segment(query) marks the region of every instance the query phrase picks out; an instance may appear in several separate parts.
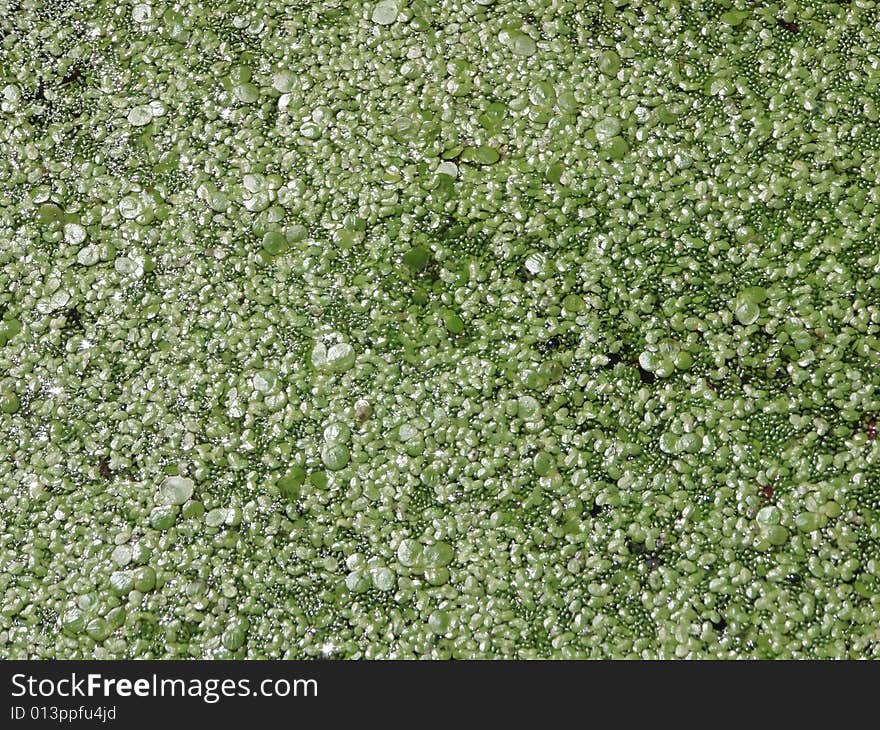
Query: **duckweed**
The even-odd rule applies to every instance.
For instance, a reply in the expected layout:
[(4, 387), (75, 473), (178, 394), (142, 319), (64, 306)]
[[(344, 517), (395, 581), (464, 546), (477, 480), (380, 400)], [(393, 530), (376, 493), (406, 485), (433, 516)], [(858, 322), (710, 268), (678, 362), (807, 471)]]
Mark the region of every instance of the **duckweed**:
[(165, 478), (159, 489), (157, 497), (157, 503), (164, 505), (180, 505), (184, 503), (192, 496), (194, 489), (194, 484), (193, 480), (179, 476), (170, 476)]
[(5, 658), (793, 658), (877, 658), (880, 611), (880, 450), (875, 423), (880, 407), (880, 260), (875, 219), (880, 204), (877, 3), (606, 2), (234, 2), (125, 5), (99, 0), (82, 3), (11, 3), (0, 19), (0, 483), (0, 647)]

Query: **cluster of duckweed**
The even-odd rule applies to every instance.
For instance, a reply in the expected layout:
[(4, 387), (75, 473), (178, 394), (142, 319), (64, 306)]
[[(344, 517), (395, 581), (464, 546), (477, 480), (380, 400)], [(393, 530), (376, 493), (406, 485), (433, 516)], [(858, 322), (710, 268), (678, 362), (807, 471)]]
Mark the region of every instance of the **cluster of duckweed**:
[(219, 2), (18, 2), (0, 12), (0, 655), (13, 658), (578, 657), (874, 657), (880, 650), (880, 453), (874, 421), (880, 410), (880, 237), (877, 230), (880, 157), (880, 15), (875, 2), (778, 1), (367, 0)]

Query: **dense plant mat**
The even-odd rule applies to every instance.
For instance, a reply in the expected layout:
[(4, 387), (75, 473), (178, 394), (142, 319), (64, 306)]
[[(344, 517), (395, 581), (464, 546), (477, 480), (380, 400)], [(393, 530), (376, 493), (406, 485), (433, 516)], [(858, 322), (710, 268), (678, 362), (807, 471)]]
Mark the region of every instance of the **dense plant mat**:
[(617, 2), (446, 0), (191, 2), (6, 2), (0, 18), (0, 656), (21, 658), (574, 657), (875, 657), (878, 653), (879, 413), (880, 14), (874, 2)]

